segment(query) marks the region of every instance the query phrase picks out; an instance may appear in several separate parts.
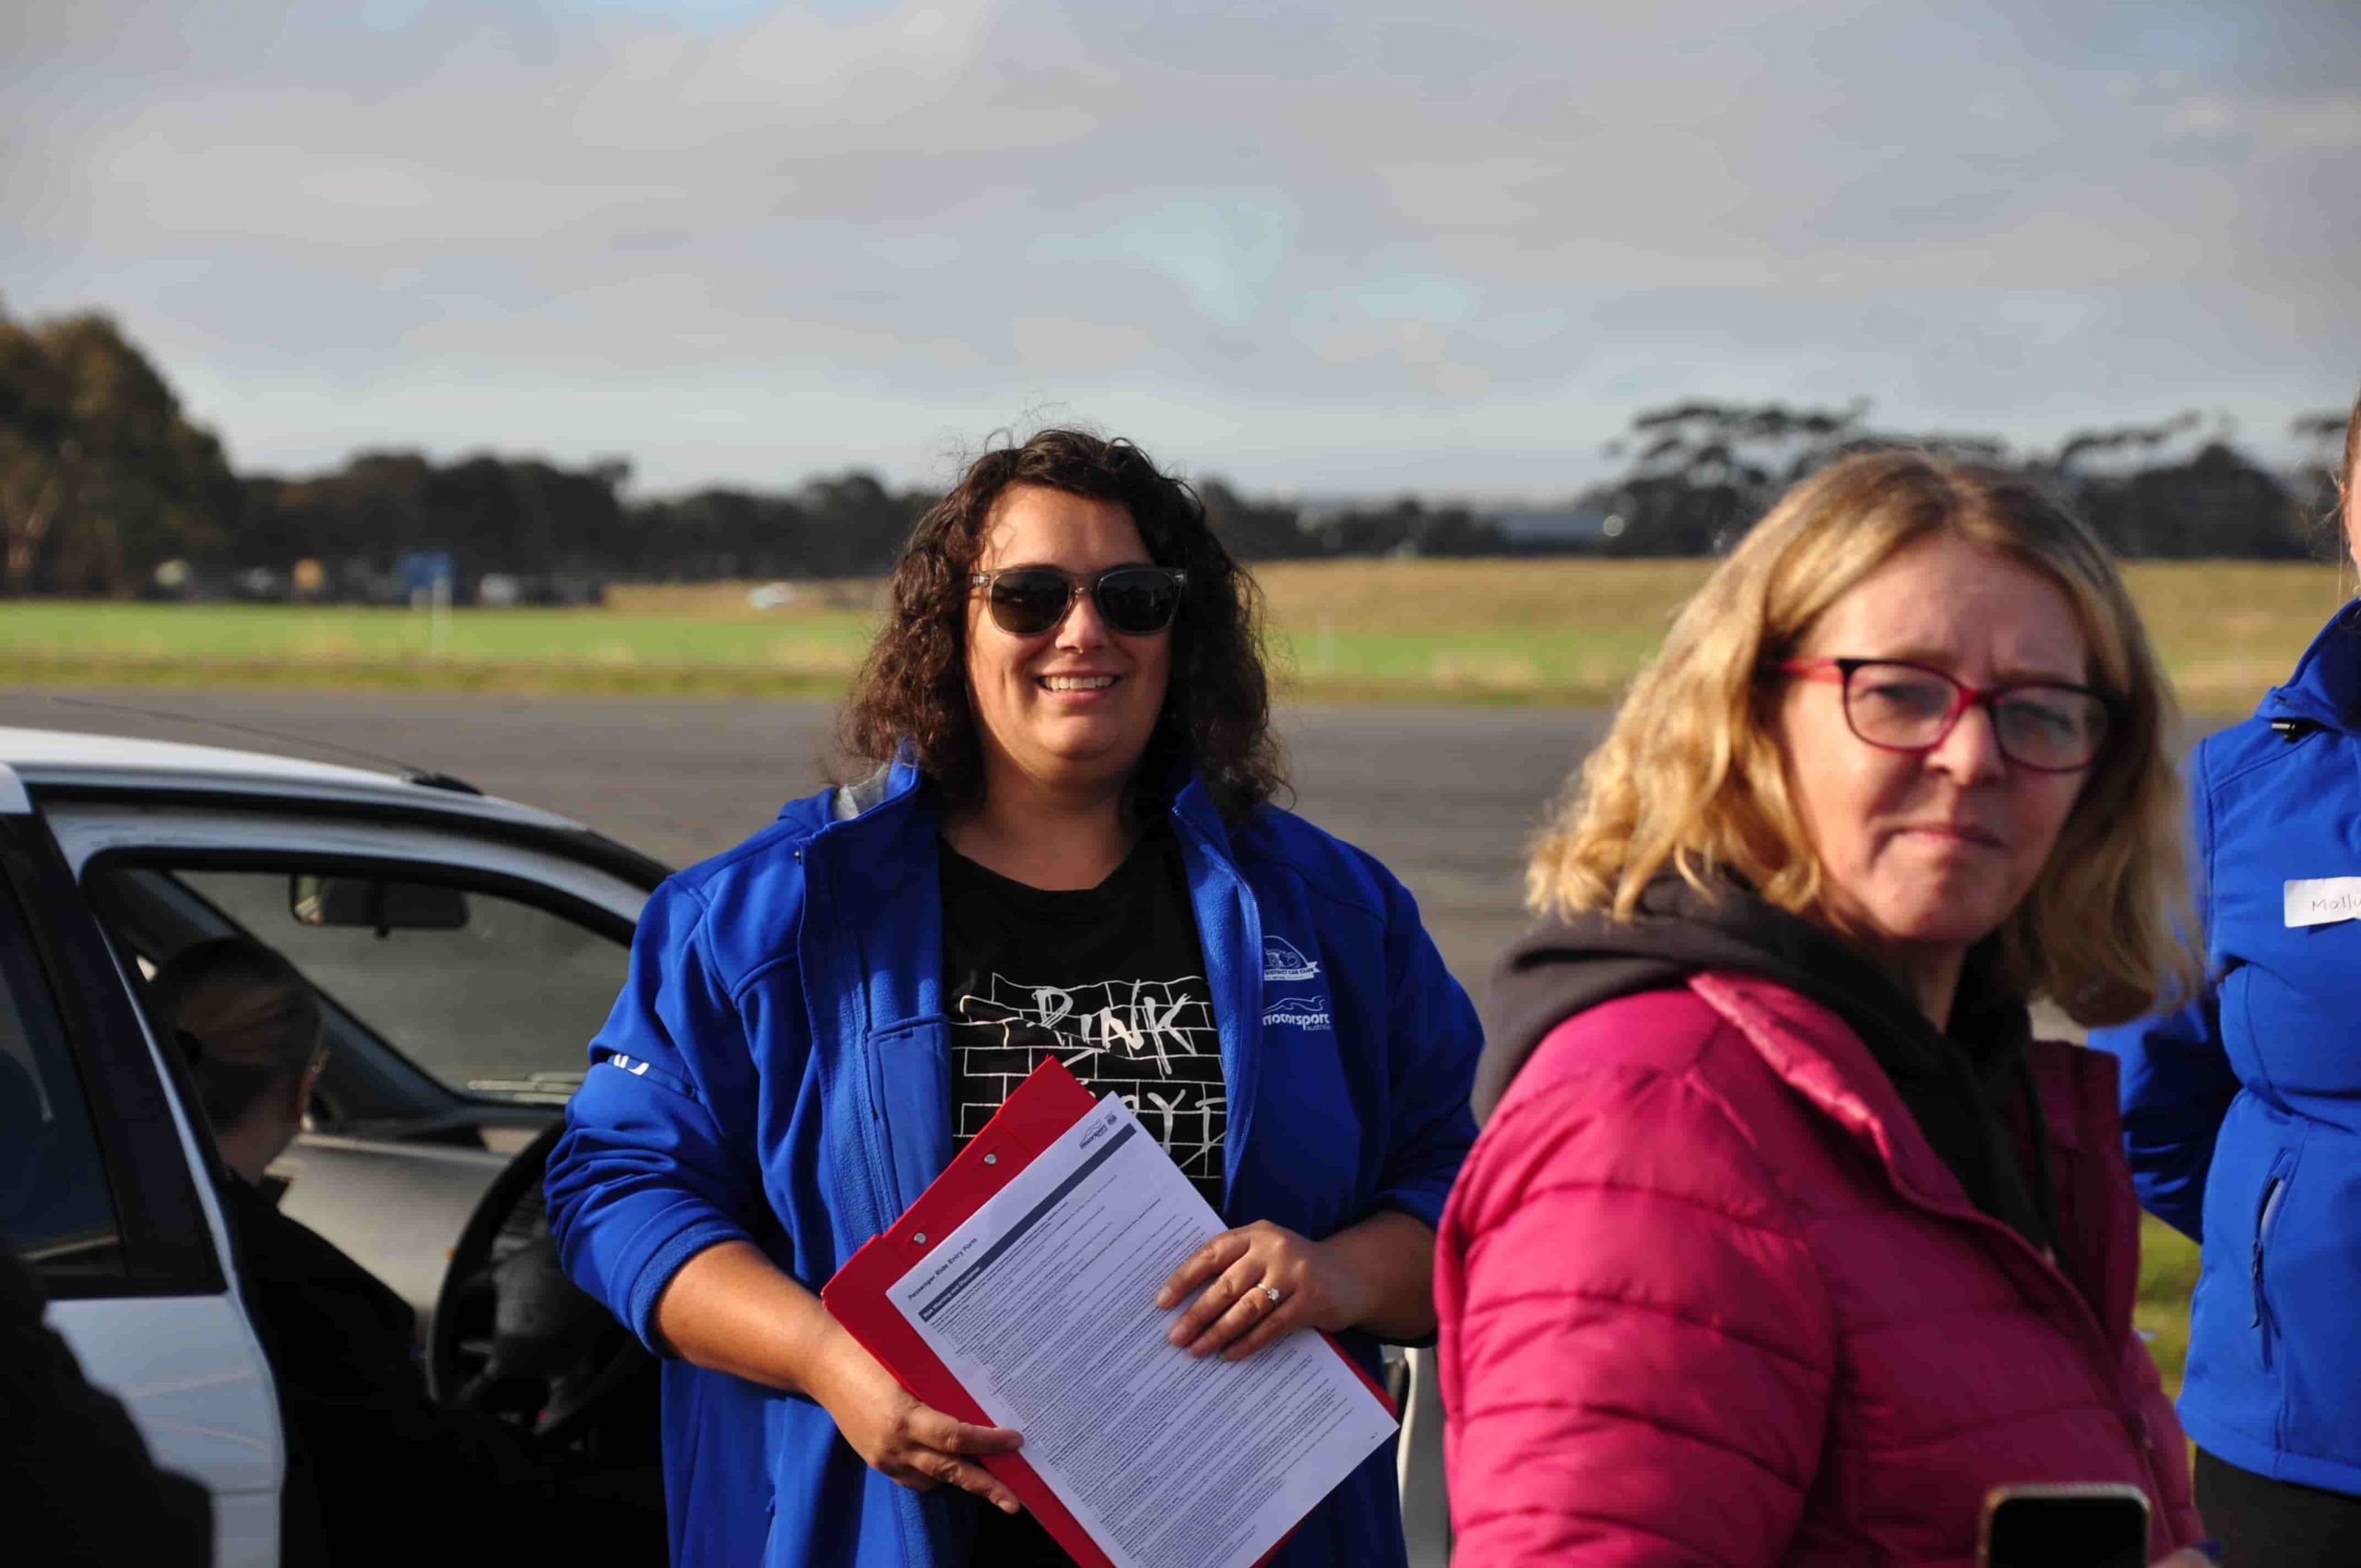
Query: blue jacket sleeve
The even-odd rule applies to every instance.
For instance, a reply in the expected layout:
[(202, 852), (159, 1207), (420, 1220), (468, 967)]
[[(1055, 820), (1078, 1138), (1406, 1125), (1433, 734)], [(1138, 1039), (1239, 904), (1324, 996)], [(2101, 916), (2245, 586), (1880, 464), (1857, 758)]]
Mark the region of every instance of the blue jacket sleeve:
[[(2129, 1024), (2091, 1032), (2090, 1044), (2118, 1056), (2127, 1158), (2142, 1206), (2191, 1238), (2201, 1240), (2203, 1194), (2220, 1127), (2240, 1086), (2222, 1043), (2217, 991), (2210, 978), (2205, 990), (2178, 1008)], [(2212, 845), (2202, 744), (2189, 762), (2191, 865), (2199, 876), (2210, 879)]]
[(1447, 968), (1422, 924), (1414, 897), (1388, 873), (1382, 877), (1388, 900), (1386, 940), (1390, 992), (1388, 1054), (1391, 1115), (1378, 1206), (1402, 1211), (1437, 1229), (1448, 1194), (1474, 1140), (1476, 1129), (1468, 1099), (1482, 1040), (1480, 1025), (1470, 999)]
[(589, 1047), (590, 1067), (566, 1110), (566, 1130), (552, 1153), (546, 1182), (550, 1223), (566, 1273), (654, 1349), (662, 1351), (652, 1328), (655, 1304), (680, 1267), (697, 1253), (726, 1240), (749, 1239), (763, 1209), (750, 1126), (730, 1126), (753, 1102), (753, 1069), (742, 1016), (712, 970), (705, 942), (703, 901), (692, 889), (669, 882), (652, 896), (637, 926), (625, 983), (605, 1025)]
[(2220, 1126), (2239, 1087), (2221, 1043), (2217, 998), (2212, 990), (2176, 1011), (2092, 1035), (2092, 1044), (2118, 1054), (2121, 1063), (2120, 1088), (2127, 1155), (2142, 1206), (2192, 1239), (2201, 1240), (2202, 1199)]

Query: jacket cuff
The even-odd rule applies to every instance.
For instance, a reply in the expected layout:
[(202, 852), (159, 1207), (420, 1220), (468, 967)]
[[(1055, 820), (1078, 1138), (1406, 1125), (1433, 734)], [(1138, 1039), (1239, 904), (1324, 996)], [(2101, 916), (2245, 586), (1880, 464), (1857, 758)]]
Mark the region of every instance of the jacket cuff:
[(711, 1213), (685, 1218), (684, 1223), (653, 1245), (635, 1272), (626, 1302), (626, 1324), (649, 1350), (661, 1358), (674, 1355), (663, 1347), (653, 1322), (657, 1304), (677, 1273), (696, 1254), (725, 1241), (752, 1239), (742, 1228)]
[(1443, 1186), (1406, 1185), (1385, 1190), (1377, 1195), (1370, 1212), (1398, 1212), (1418, 1220), (1430, 1229), (1439, 1232), (1449, 1188), (1447, 1182)]

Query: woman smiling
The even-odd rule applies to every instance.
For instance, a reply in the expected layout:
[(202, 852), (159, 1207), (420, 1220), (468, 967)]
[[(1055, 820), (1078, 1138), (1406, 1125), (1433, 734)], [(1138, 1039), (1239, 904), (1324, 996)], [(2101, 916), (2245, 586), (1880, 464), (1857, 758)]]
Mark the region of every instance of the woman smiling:
[[(979, 1458), (1015, 1449), (1019, 1432), (963, 1423), (917, 1402), (824, 1311), (813, 1291), (921, 1193), (1035, 1065), (1054, 1055), (1097, 1092), (1119, 1092), (1231, 1227), (1174, 1268), (1158, 1296), (1174, 1346), (1239, 1360), (1300, 1328), (1328, 1329), (1372, 1372), (1379, 1342), (1430, 1334), (1433, 1224), (1474, 1130), (1466, 1104), (1478, 1029), (1401, 886), (1380, 864), (1269, 802), (1280, 783), (1247, 580), (1208, 527), (1195, 497), (1128, 444), (1056, 430), (984, 456), (919, 523), (895, 574), (891, 612), (843, 716), (848, 749), (881, 767), (863, 784), (789, 803), (777, 826), (665, 885), (642, 918), (631, 972), (550, 1166), (551, 1217), (570, 1272), (670, 1360), (665, 1368), (667, 1484), (676, 1564), (1005, 1564), (1065, 1560)], [(1279, 1549), (1285, 1563), (1400, 1563), (1404, 1552), (1390, 1449), (1369, 1459)]]

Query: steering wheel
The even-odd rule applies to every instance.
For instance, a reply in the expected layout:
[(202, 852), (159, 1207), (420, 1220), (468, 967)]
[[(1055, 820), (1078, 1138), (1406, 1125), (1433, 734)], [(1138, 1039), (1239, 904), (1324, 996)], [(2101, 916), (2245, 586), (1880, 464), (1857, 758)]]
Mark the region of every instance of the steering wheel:
[(543, 1450), (561, 1449), (595, 1426), (595, 1419), (633, 1389), (647, 1389), (654, 1361), (635, 1336), (564, 1275), (548, 1225), (543, 1184), (549, 1156), (564, 1129), (561, 1123), (547, 1128), (516, 1154), (485, 1191), (458, 1238), (434, 1306), (424, 1366), (430, 1392), (443, 1405), (486, 1410), (522, 1429)]

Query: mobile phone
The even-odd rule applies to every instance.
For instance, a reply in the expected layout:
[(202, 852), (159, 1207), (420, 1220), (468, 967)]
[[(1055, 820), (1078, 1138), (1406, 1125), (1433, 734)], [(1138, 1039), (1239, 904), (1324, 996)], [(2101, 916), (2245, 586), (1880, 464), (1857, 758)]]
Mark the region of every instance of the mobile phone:
[(2085, 1484), (2030, 1484), (1996, 1488), (1985, 1498), (1979, 1561), (1986, 1568), (2147, 1568), (2150, 1519), (2148, 1501), (2139, 1487), (2118, 1483)]

